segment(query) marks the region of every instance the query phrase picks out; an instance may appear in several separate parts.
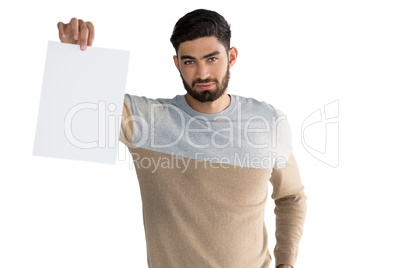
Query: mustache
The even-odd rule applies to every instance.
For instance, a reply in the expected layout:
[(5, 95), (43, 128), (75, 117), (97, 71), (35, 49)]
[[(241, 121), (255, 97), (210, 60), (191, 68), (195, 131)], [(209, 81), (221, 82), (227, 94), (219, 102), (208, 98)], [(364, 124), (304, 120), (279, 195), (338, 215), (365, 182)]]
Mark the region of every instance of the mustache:
[(201, 83), (209, 83), (213, 82), (217, 84), (219, 84), (217, 79), (197, 79), (192, 82), (192, 86), (193, 88), (196, 84)]

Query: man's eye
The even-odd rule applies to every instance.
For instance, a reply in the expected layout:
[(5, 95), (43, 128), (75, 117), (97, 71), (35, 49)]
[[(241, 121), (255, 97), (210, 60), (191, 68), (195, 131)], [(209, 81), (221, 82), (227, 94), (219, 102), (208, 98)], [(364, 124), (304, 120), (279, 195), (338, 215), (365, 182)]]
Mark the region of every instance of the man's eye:
[(211, 57), (213, 58), (209, 58), (208, 61), (212, 62), (210, 61), (216, 61), (218, 59), (215, 57)]
[(185, 61), (184, 64), (189, 65), (187, 64), (192, 64), (194, 62), (191, 60), (187, 60), (189, 61)]

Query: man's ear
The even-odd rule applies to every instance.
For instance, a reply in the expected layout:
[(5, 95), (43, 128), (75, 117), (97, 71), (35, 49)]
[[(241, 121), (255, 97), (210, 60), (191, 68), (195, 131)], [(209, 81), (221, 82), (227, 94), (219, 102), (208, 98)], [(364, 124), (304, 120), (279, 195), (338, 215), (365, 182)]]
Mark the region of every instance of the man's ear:
[(228, 54), (229, 64), (229, 68), (230, 68), (234, 65), (236, 61), (238, 56), (238, 52), (236, 48), (234, 47), (233, 47), (229, 49)]
[(175, 54), (173, 57), (173, 58), (175, 65), (178, 71), (180, 71), (179, 63), (178, 58)]

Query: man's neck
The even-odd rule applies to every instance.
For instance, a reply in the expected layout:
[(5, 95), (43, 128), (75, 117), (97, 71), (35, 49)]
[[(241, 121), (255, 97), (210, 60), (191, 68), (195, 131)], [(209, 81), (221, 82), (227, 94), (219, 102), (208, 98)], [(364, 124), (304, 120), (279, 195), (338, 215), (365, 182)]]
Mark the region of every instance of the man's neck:
[(229, 106), (231, 101), (231, 97), (225, 92), (223, 95), (216, 100), (211, 102), (201, 102), (193, 98), (191, 95), (187, 94), (184, 97), (190, 107), (198, 112), (210, 114), (222, 112), (224, 110)]

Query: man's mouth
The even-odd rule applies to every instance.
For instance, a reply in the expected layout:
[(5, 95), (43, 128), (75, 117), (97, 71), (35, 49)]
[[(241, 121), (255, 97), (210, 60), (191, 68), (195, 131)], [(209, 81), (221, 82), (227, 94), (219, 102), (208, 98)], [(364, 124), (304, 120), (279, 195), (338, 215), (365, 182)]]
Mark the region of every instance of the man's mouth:
[(197, 86), (196, 87), (200, 88), (202, 90), (208, 90), (212, 88), (214, 88), (212, 87), (216, 84), (214, 83), (199, 83), (195, 85)]

